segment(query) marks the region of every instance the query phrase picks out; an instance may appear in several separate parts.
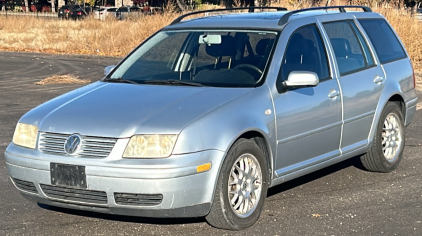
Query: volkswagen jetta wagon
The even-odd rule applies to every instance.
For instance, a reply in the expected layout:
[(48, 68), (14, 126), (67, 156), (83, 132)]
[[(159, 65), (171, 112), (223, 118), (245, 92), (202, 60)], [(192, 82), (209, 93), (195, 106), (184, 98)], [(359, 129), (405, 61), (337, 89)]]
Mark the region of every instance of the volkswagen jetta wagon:
[(34, 202), (61, 207), (116, 214), (150, 217), (204, 217), (214, 227), (236, 230), (251, 226), (258, 220), (269, 188), (357, 155), (369, 171), (388, 172), (396, 169), (402, 158), (405, 139), (405, 126), (409, 125), (415, 113), (417, 100), (414, 75), (410, 59), (402, 43), (387, 20), (367, 7), (336, 6), (287, 11), (281, 7), (275, 11), (227, 14), (183, 20), (194, 13), (184, 15), (143, 42), (116, 66), (105, 68), (106, 75), (102, 80), (55, 98), (26, 113), (17, 124), (12, 143), (7, 148), (5, 154), (7, 169), (13, 183), (24, 197)]

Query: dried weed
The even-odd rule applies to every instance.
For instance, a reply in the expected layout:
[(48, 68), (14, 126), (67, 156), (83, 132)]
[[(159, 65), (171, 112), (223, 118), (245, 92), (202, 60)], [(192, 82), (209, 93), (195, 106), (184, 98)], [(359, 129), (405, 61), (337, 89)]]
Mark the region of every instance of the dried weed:
[(54, 75), (46, 78), (40, 81), (35, 83), (37, 85), (41, 85), (60, 84), (85, 84), (90, 82), (89, 80), (85, 80), (79, 79), (79, 77), (78, 76), (74, 76), (70, 74), (66, 74), (68, 75)]

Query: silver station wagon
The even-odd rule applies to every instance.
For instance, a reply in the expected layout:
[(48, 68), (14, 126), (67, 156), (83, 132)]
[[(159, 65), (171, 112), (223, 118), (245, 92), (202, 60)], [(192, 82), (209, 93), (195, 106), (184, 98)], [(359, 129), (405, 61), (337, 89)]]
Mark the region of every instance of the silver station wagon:
[[(271, 8), (249, 8), (251, 12), (215, 15), (187, 20), (182, 19), (197, 13), (188, 13), (153, 35), (133, 51), (116, 66), (105, 68), (106, 75), (102, 80), (60, 96), (30, 111), (19, 120), (11, 143), (5, 153), (7, 169), (13, 183), (24, 197), (34, 202), (61, 207), (115, 214), (149, 217), (205, 217), (210, 225), (220, 228), (236, 230), (251, 226), (257, 221), (264, 204), (268, 188), (355, 156), (360, 155), (363, 164), (369, 171), (388, 172), (397, 168), (403, 153), (405, 138), (405, 126), (409, 125), (415, 113), (417, 100), (414, 75), (410, 59), (402, 43), (385, 18), (367, 7), (357, 6), (334, 6), (288, 11), (282, 8), (272, 8), (278, 11), (253, 12), (253, 10)], [(222, 13), (220, 9), (206, 12)]]

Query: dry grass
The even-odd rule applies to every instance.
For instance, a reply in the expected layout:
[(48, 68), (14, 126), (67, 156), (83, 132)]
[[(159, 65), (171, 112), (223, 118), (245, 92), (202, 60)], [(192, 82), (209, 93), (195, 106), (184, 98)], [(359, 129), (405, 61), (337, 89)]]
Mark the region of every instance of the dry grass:
[(60, 84), (85, 84), (91, 82), (88, 80), (77, 79), (79, 77), (68, 74), (66, 75), (54, 75), (52, 76), (35, 83), (37, 85), (41, 85)]
[[(104, 22), (93, 19), (88, 19), (81, 21), (69, 21), (42, 19), (30, 17), (8, 17), (0, 16), (0, 50), (15, 51), (24, 51), (54, 53), (77, 54), (103, 55), (110, 56), (123, 56), (127, 54), (142, 41), (158, 30), (167, 25), (181, 14), (173, 12), (171, 7), (168, 7), (168, 12), (162, 15), (152, 15), (126, 21), (118, 21), (111, 18)], [(387, 5), (371, 7), (376, 12), (382, 13), (389, 21), (397, 32), (404, 43), (413, 61), (416, 71), (422, 71), (422, 41), (419, 39), (422, 34), (422, 22), (418, 22), (417, 20), (404, 10), (398, 10)], [(291, 10), (305, 7), (309, 7), (304, 0), (281, 0), (280, 5), (286, 7)], [(332, 1), (330, 5), (341, 5), (342, 1)], [(363, 0), (355, 0), (352, 4), (362, 4)], [(366, 0), (365, 2), (371, 2), (371, 0)]]
[(175, 18), (174, 14), (167, 14), (162, 16), (158, 15), (147, 16), (133, 21), (120, 21), (109, 19), (105, 22), (101, 22), (91, 18), (82, 21), (41, 19), (30, 17), (8, 17), (0, 16), (0, 48), (4, 50), (19, 51), (30, 51), (52, 53), (81, 54), (89, 54), (115, 56), (123, 56), (129, 52), (144, 39), (170, 22)]

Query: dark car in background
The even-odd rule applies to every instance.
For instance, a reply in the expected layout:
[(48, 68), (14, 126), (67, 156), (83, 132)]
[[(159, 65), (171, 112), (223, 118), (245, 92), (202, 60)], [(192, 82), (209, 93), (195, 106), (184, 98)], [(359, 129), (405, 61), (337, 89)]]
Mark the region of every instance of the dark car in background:
[(58, 17), (60, 18), (67, 19), (71, 17), (74, 10), (75, 10), (81, 7), (78, 5), (63, 5), (58, 11)]
[(98, 7), (84, 6), (86, 7), (81, 6), (80, 7), (74, 10), (71, 15), (72, 19), (77, 20), (78, 20), (82, 19), (86, 17), (90, 14), (95, 10), (99, 8)]

